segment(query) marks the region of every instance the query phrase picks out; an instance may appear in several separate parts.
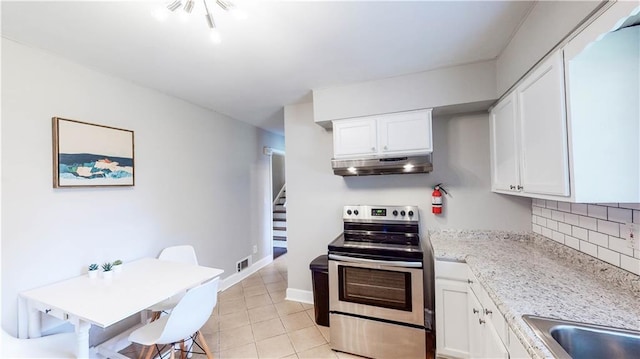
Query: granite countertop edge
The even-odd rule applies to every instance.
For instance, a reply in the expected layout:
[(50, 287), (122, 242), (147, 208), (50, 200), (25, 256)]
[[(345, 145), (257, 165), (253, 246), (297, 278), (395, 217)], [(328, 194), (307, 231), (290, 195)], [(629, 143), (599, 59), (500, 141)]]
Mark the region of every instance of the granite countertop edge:
[[(605, 297), (599, 293), (585, 293), (581, 291), (566, 291), (562, 294), (568, 297), (559, 303), (553, 295), (546, 297), (542, 295), (535, 297), (536, 301), (524, 301), (531, 298), (532, 293), (541, 290), (557, 291), (556, 277), (568, 273), (567, 277), (583, 275), (581, 284), (586, 282), (592, 288), (606, 287), (610, 288), (608, 300), (622, 299), (629, 303), (637, 303), (640, 299), (640, 277), (568, 247), (530, 232), (447, 230), (436, 230), (429, 233), (436, 260), (465, 262), (474, 274), (505, 319), (508, 326), (527, 350), (531, 358), (555, 358), (522, 318), (524, 314), (538, 315), (560, 319), (572, 320), (636, 330), (640, 330), (640, 323), (632, 323), (628, 321), (604, 320), (596, 316), (594, 320), (586, 321), (591, 309), (596, 314), (607, 308), (596, 308), (592, 304)], [(532, 271), (531, 256), (551, 273), (548, 277), (538, 278)], [(640, 319), (640, 309), (626, 314), (624, 305), (617, 316), (618, 320), (626, 315)], [(495, 255), (496, 249), (511, 249), (509, 256)], [(515, 291), (524, 287), (531, 292), (518, 298)], [(555, 305), (559, 308), (560, 316), (551, 310)], [(524, 313), (522, 307), (529, 307)]]

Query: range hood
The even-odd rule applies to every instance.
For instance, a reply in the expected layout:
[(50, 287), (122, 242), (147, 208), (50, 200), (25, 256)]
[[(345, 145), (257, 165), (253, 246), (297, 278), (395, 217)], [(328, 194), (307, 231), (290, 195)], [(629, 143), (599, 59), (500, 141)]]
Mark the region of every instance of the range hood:
[(433, 171), (432, 158), (430, 153), (425, 155), (394, 157), (374, 158), (352, 159), (332, 159), (332, 167), (335, 175), (345, 176), (387, 175), (390, 174), (400, 174), (427, 173)]

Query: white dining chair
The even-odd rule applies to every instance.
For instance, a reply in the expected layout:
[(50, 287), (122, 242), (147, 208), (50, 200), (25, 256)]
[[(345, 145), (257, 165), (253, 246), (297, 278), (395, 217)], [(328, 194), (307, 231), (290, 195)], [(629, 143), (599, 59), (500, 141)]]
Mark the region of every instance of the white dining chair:
[(194, 345), (202, 349), (209, 359), (214, 359), (212, 354), (200, 331), (211, 315), (217, 303), (217, 292), (220, 278), (216, 278), (195, 288), (188, 290), (181, 300), (169, 314), (147, 324), (131, 333), (128, 340), (145, 346), (141, 353), (140, 358), (150, 358), (154, 351), (154, 347), (161, 357), (160, 346), (170, 344), (171, 358), (175, 359), (175, 347), (179, 342), (184, 354), (185, 348), (185, 339), (193, 343), (185, 350), (189, 355)]
[(190, 245), (179, 245), (177, 246), (168, 247), (163, 249), (158, 257), (158, 259), (162, 260), (193, 264), (197, 265), (198, 262), (194, 247)]
[[(179, 246), (174, 246), (163, 249), (158, 257), (160, 260), (177, 262), (198, 265), (198, 262), (194, 247), (190, 245), (177, 245)], [(152, 312), (151, 321), (157, 320), (163, 312), (166, 313), (175, 307), (185, 293), (181, 293), (171, 297), (146, 309)]]
[(75, 350), (77, 346), (75, 333), (64, 333), (51, 335), (38, 338), (26, 339), (21, 339), (13, 337), (3, 329), (2, 332), (2, 344), (0, 352), (0, 358), (76, 358)]

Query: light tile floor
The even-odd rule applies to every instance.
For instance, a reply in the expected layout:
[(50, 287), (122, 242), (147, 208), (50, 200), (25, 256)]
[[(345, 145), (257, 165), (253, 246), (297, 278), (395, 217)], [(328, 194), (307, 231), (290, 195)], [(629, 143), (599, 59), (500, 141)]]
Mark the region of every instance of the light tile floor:
[[(287, 255), (283, 255), (269, 265), (240, 282), (220, 293), (218, 303), (210, 319), (201, 331), (215, 357), (220, 359), (239, 358), (361, 358), (349, 354), (332, 351), (329, 346), (329, 328), (316, 325), (313, 305), (306, 304), (285, 300), (285, 293), (287, 286)], [(129, 348), (121, 353), (137, 359), (135, 348)], [(202, 359), (205, 355), (194, 355), (192, 359)]]

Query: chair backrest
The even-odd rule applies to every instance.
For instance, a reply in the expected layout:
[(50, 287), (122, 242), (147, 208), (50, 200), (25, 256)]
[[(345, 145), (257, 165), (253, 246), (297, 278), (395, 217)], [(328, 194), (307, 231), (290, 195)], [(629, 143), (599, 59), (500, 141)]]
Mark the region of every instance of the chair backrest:
[(161, 344), (167, 344), (174, 343), (187, 338), (202, 328), (211, 315), (217, 303), (217, 295), (219, 283), (219, 277), (187, 291), (185, 295), (171, 312), (162, 333), (156, 343)]
[(198, 263), (197, 257), (193, 246), (189, 245), (181, 245), (177, 246), (174, 246), (163, 249), (158, 257), (158, 259), (197, 265)]

